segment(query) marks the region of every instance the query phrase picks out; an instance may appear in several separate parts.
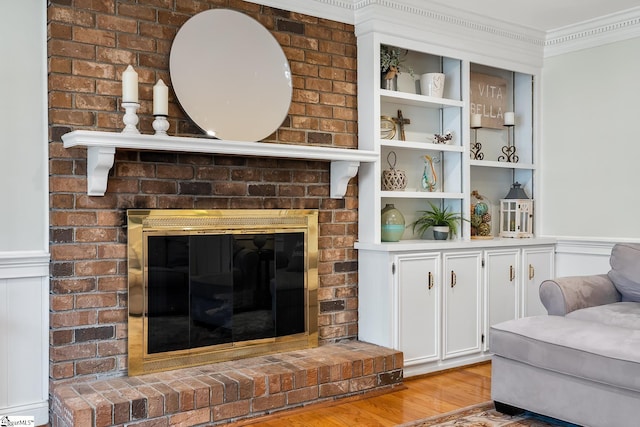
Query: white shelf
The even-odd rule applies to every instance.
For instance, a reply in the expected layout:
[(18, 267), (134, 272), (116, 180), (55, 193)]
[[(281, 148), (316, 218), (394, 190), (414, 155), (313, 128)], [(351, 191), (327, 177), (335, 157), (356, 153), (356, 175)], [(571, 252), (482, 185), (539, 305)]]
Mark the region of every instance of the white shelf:
[(380, 95), (381, 101), (399, 104), (438, 109), (448, 107), (461, 108), (465, 105), (463, 101), (441, 98), (432, 97), (423, 95), (413, 94), (407, 92), (393, 91), (384, 89), (380, 89)]
[(343, 198), (349, 181), (357, 172), (361, 162), (376, 162), (378, 154), (372, 151), (301, 145), (219, 140), (210, 138), (178, 137), (163, 135), (148, 135), (133, 133), (122, 133), (78, 130), (62, 135), (64, 148), (87, 147), (87, 193), (92, 196), (103, 196), (106, 190), (109, 170), (113, 166), (116, 148), (123, 149), (217, 154), (256, 157), (270, 157), (291, 159), (331, 161), (331, 198)]
[(515, 169), (531, 170), (535, 170), (535, 166), (533, 164), (527, 163), (500, 162), (498, 161), (472, 160), (470, 162), (470, 166), (485, 167), (492, 168)]
[(443, 192), (412, 191), (381, 191), (381, 197), (386, 198), (394, 198), (417, 199), (463, 199), (464, 197), (463, 193)]
[(547, 245), (552, 245), (556, 243), (556, 238), (504, 238), (496, 237), (492, 239), (477, 240), (473, 239), (469, 240), (461, 239), (441, 241), (437, 240), (401, 240), (398, 242), (392, 242), (374, 243), (357, 241), (354, 246), (356, 249), (361, 250), (385, 252), (423, 251), (436, 251), (452, 249), (467, 249), (497, 247), (495, 248)]
[(414, 150), (424, 151), (428, 150), (429, 151), (456, 152), (464, 152), (464, 147), (458, 145), (440, 144), (426, 142), (410, 141), (388, 140), (380, 139), (380, 145), (382, 146)]

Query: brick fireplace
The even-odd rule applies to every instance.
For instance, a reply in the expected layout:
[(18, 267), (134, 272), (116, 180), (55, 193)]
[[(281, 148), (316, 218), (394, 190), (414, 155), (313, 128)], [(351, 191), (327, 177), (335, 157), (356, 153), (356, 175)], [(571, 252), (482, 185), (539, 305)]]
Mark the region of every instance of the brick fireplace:
[[(357, 340), (357, 258), (353, 245), (357, 236), (357, 181), (350, 182), (344, 199), (330, 199), (328, 162), (194, 154), (117, 150), (104, 197), (89, 197), (86, 193), (86, 150), (81, 148), (63, 149), (61, 135), (79, 129), (118, 132), (122, 129), (120, 76), (129, 63), (135, 67), (140, 79), (140, 132), (152, 134), (152, 87), (160, 77), (171, 87), (168, 63), (171, 43), (181, 24), (200, 11), (220, 7), (241, 11), (258, 20), (277, 38), (290, 62), (293, 78), (293, 98), (289, 113), (281, 127), (264, 142), (357, 148), (356, 71), (356, 43), (353, 26), (237, 0), (137, 0), (51, 0), (48, 10), (51, 286), (50, 305), (50, 378), (52, 391), (61, 390), (53, 400), (53, 411), (73, 411), (60, 403), (66, 393), (74, 401), (79, 383), (113, 382), (127, 375), (127, 273), (126, 210), (134, 209), (318, 209), (318, 350), (323, 366), (335, 369), (350, 360), (349, 366), (369, 366), (376, 357), (390, 361), (366, 371), (371, 377), (353, 386), (335, 385), (342, 393), (330, 392), (323, 397), (355, 393), (400, 382), (401, 356), (353, 343), (355, 360), (344, 355), (345, 342)], [(170, 91), (169, 118), (171, 135), (200, 136), (200, 131), (188, 120)], [(132, 417), (136, 393), (129, 392), (129, 421)], [(115, 423), (117, 402), (111, 402), (111, 421)], [(304, 366), (296, 374), (322, 371)], [(326, 361), (335, 345), (337, 361)], [(166, 414), (171, 394), (162, 395)], [(346, 381), (344, 375), (328, 375), (326, 383), (332, 378)], [(145, 413), (148, 417), (152, 398), (147, 396)], [(363, 369), (355, 368), (359, 376), (350, 375), (347, 379), (363, 377)], [(91, 406), (95, 425), (97, 405)], [(81, 417), (87, 411), (77, 408)]]
[(310, 210), (181, 210), (129, 210), (127, 214), (128, 244), (128, 376), (309, 348), (317, 347), (317, 212)]

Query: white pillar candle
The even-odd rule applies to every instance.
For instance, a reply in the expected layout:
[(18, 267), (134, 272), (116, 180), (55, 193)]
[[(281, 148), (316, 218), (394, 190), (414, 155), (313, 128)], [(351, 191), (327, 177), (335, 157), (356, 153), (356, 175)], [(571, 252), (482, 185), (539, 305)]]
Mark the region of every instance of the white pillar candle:
[(153, 115), (168, 115), (168, 88), (161, 78), (153, 88)]
[(471, 117), (471, 128), (478, 128), (482, 127), (481, 121), (482, 117), (482, 115), (480, 114), (472, 114)]
[(515, 123), (515, 119), (514, 112), (505, 112), (504, 115), (504, 125), (507, 126), (513, 126)]
[(130, 64), (123, 73), (122, 78), (122, 90), (123, 102), (138, 103), (138, 75)]

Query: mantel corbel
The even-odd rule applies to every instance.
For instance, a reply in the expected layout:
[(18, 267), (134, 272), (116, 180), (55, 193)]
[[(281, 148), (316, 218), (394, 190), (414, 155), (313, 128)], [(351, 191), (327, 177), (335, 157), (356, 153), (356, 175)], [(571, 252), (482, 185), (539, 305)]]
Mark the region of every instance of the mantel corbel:
[(87, 147), (87, 193), (91, 196), (103, 196), (106, 192), (109, 170), (113, 167), (116, 148), (122, 149), (201, 153), (258, 157), (270, 157), (291, 159), (327, 161), (331, 162), (331, 184), (330, 197), (341, 198), (345, 195), (349, 180), (357, 174), (361, 162), (375, 162), (377, 158), (376, 152), (363, 150), (313, 146), (254, 142), (217, 140), (209, 138), (177, 137), (162, 135), (149, 135), (77, 130), (63, 135), (62, 139), (65, 148), (80, 147)]

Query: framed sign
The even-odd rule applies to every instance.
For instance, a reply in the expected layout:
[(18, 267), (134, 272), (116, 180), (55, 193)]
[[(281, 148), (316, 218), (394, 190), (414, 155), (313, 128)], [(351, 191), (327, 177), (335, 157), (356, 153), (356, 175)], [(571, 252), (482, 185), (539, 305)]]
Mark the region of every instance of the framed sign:
[(481, 123), (483, 128), (503, 129), (504, 123), (504, 114), (507, 109), (507, 80), (499, 77), (471, 72), (470, 80), (470, 102), (471, 114), (481, 114)]

